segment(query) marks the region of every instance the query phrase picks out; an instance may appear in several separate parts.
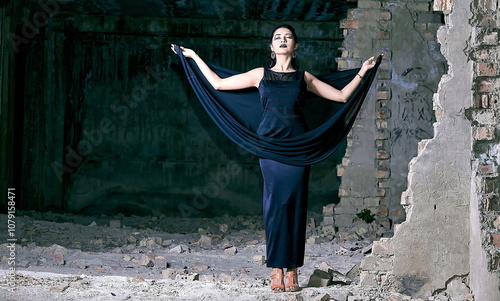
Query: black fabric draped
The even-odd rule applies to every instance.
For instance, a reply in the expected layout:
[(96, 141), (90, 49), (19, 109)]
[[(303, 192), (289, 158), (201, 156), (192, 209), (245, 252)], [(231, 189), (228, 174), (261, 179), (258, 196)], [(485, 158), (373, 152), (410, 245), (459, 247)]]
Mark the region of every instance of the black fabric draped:
[[(341, 105), (326, 121), (306, 133), (290, 138), (274, 138), (258, 135), (256, 131), (261, 120), (263, 111), (257, 88), (229, 91), (223, 91), (215, 90), (205, 78), (192, 59), (187, 59), (183, 56), (179, 46), (175, 44), (174, 48), (180, 59), (189, 82), (201, 103), (210, 117), (228, 138), (244, 149), (262, 158), (266, 158), (287, 164), (301, 166), (315, 164), (325, 159), (334, 152), (344, 139), (351, 128), (372, 83), (381, 60), (381, 55), (377, 58), (375, 66), (367, 72), (358, 88), (346, 103)], [(359, 69), (354, 69), (346, 71), (334, 72), (320, 75), (316, 77), (338, 89), (342, 89), (346, 85), (355, 77)], [(222, 78), (239, 73), (234, 71), (211, 65), (211, 69)], [(307, 98), (318, 97), (311, 93)]]

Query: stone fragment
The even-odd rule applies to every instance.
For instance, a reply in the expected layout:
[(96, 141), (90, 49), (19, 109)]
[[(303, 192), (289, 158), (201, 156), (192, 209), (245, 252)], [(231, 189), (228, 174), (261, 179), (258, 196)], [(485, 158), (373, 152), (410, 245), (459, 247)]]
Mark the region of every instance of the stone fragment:
[(348, 285), (352, 283), (352, 281), (350, 278), (335, 270), (330, 270), (329, 273), (332, 277), (331, 284), (334, 285)]
[(121, 228), (121, 220), (110, 220), (109, 223), (111, 228)]
[(198, 242), (200, 243), (198, 244), (205, 245), (211, 245), (212, 243), (212, 238), (206, 235), (201, 235), (201, 236)]
[(168, 253), (176, 253), (181, 254), (179, 253), (189, 252), (189, 248), (187, 246), (183, 245), (178, 245), (174, 247), (169, 250)]
[(138, 246), (141, 247), (149, 247), (155, 245), (155, 240), (152, 238), (147, 238), (140, 240)]
[(233, 246), (225, 249), (224, 250), (224, 254), (233, 255), (234, 255), (238, 252), (236, 247)]
[(319, 237), (315, 235), (313, 235), (308, 238), (307, 239), (306, 243), (309, 244), (316, 244), (317, 242), (317, 240)]
[(323, 226), (333, 226), (334, 224), (334, 217), (332, 216), (324, 216), (323, 219)]
[(247, 241), (245, 244), (249, 246), (257, 245), (259, 243), (258, 240), (253, 240), (251, 241)]
[(327, 294), (321, 294), (321, 295), (316, 297), (314, 300), (317, 301), (329, 301), (330, 299), (330, 295), (326, 293)]
[(310, 277), (309, 280), (307, 287), (325, 287), (329, 285), (331, 281), (332, 277), (329, 273), (318, 269), (316, 269)]
[(285, 301), (304, 301), (304, 298), (299, 294), (295, 294), (291, 296)]
[(326, 262), (322, 262), (318, 268), (318, 270), (320, 270), (327, 273), (331, 276), (328, 285), (335, 284), (345, 285), (349, 285), (352, 281), (350, 278), (335, 270), (328, 264)]
[(185, 274), (178, 274), (175, 276), (175, 280), (178, 281), (195, 281), (199, 280), (199, 274), (197, 273), (187, 273)]
[(202, 281), (211, 282), (215, 282), (216, 278), (214, 275), (200, 275), (199, 280)]
[(67, 285), (62, 285), (58, 286), (55, 286), (50, 289), (51, 292), (61, 293), (65, 291), (69, 286)]
[(95, 221), (92, 222), (92, 223), (87, 226), (89, 227), (93, 227), (97, 225)]
[(70, 267), (73, 268), (81, 269), (85, 269), (87, 268), (86, 261), (83, 259), (79, 259), (75, 260), (70, 263)]
[(133, 282), (137, 282), (135, 283), (141, 282), (145, 282), (145, 279), (141, 277), (137, 276), (133, 278), (132, 281)]
[(363, 254), (367, 254), (372, 252), (373, 244), (369, 244), (371, 245), (365, 246), (365, 247), (361, 249), (361, 253)]
[(154, 265), (154, 263), (152, 259), (146, 254), (141, 254), (138, 259), (132, 259), (131, 262), (133, 262), (142, 266), (149, 267), (153, 267)]
[(231, 276), (226, 274), (222, 272), (223, 273), (220, 273), (218, 277), (219, 281), (226, 282), (232, 282), (232, 278)]
[(173, 241), (170, 239), (166, 240), (162, 240), (164, 241), (160, 244), (163, 246), (167, 246), (171, 245)]
[(77, 289), (79, 289), (83, 288), (83, 283), (80, 281), (73, 281), (69, 283), (69, 287)]
[(328, 204), (330, 205), (323, 206), (323, 216), (334, 216), (335, 208), (335, 204)]
[(163, 269), (167, 268), (167, 261), (165, 257), (161, 256), (155, 256), (154, 259), (154, 267), (158, 269)]
[(227, 232), (229, 228), (227, 224), (220, 224), (219, 226), (219, 230), (224, 233), (226, 233)]
[(127, 239), (128, 243), (135, 244), (137, 242), (137, 238), (133, 236), (129, 236)]
[(266, 263), (266, 259), (265, 256), (261, 255), (254, 255), (252, 259), (254, 263), (261, 265), (264, 265)]
[(125, 261), (130, 261), (135, 257), (133, 257), (129, 255), (124, 255), (123, 258)]
[(53, 262), (57, 265), (63, 265), (65, 264), (64, 255), (60, 253), (54, 253), (52, 256)]
[(162, 270), (162, 274), (163, 278), (172, 279), (170, 280), (175, 280), (176, 276), (176, 275), (183, 274), (187, 274), (187, 270), (183, 269), (180, 269), (169, 268)]
[(335, 228), (333, 225), (329, 225), (327, 226), (323, 226), (322, 229), (323, 234), (329, 239), (332, 240), (335, 236), (336, 233)]

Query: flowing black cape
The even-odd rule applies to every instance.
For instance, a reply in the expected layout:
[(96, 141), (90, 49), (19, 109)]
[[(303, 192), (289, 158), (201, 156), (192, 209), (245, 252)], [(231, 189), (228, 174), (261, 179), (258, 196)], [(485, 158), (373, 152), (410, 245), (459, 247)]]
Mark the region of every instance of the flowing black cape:
[[(261, 104), (258, 89), (250, 89), (223, 91), (215, 90), (202, 74), (194, 61), (184, 57), (178, 45), (174, 45), (190, 84), (209, 116), (228, 138), (244, 149), (260, 157), (274, 160), (282, 163), (301, 166), (315, 164), (325, 159), (334, 152), (347, 135), (351, 128), (374, 78), (381, 61), (381, 55), (377, 58), (375, 66), (367, 72), (359, 86), (346, 103), (335, 110), (328, 119), (310, 131), (292, 138), (273, 138), (257, 135), (256, 131), (261, 120), (263, 109)], [(316, 77), (338, 89), (342, 89), (346, 85), (355, 77), (359, 69), (345, 70), (320, 75)], [(228, 77), (238, 73), (234, 71), (211, 65), (211, 69), (222, 78)], [(309, 93), (306, 98), (318, 97)]]

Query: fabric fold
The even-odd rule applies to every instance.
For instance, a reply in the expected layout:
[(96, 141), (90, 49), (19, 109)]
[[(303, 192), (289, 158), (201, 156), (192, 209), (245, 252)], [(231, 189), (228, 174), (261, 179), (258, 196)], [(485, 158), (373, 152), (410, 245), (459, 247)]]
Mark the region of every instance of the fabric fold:
[[(287, 164), (301, 166), (315, 164), (325, 159), (335, 151), (345, 138), (352, 126), (375, 77), (376, 73), (381, 61), (381, 55), (377, 58), (375, 66), (366, 73), (361, 83), (353, 94), (345, 104), (337, 105), (329, 117), (323, 123), (303, 134), (289, 138), (274, 138), (258, 135), (256, 131), (261, 121), (263, 111), (259, 98), (259, 93), (256, 88), (230, 91), (223, 91), (215, 90), (205, 78), (193, 60), (184, 57), (178, 45), (173, 46), (180, 59), (185, 73), (190, 84), (202, 105), (213, 121), (226, 136), (239, 146), (259, 157), (273, 160)], [(342, 89), (346, 85), (355, 77), (359, 69), (333, 72), (316, 76), (316, 77), (338, 89)], [(239, 73), (231, 70), (211, 65), (211, 69), (222, 78), (228, 77)], [(311, 99), (318, 96), (309, 93), (305, 99)]]

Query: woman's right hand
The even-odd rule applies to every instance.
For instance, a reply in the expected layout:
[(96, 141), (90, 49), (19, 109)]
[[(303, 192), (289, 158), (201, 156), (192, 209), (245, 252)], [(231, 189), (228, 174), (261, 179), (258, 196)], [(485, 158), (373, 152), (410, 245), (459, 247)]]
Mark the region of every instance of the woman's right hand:
[[(183, 55), (187, 58), (192, 58), (197, 55), (196, 54), (192, 49), (186, 48), (182, 46), (179, 46), (181, 50)], [(173, 52), (177, 54), (177, 53), (174, 48), (174, 44), (171, 44), (171, 48)]]

